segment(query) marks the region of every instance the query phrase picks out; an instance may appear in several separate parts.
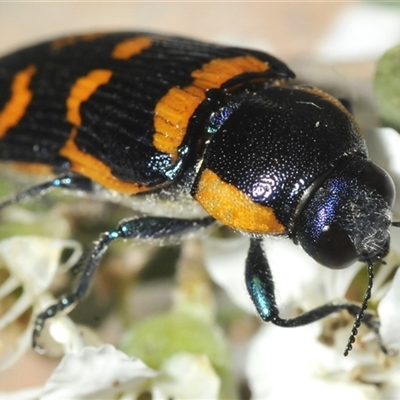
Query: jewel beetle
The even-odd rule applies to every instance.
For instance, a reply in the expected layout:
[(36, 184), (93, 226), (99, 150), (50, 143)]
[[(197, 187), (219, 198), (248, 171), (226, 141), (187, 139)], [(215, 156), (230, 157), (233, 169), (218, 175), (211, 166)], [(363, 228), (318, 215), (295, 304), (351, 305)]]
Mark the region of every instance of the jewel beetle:
[[(0, 207), (42, 195), (54, 188), (76, 191), (129, 205), (136, 213), (134, 217), (121, 221), (117, 227), (101, 235), (83, 265), (83, 271), (74, 291), (38, 315), (33, 336), (34, 347), (46, 320), (61, 311), (72, 308), (85, 294), (99, 262), (111, 242), (117, 239), (138, 239), (161, 240), (173, 236), (181, 237), (220, 223), (248, 236), (250, 243), (245, 269), (245, 279), (249, 294), (261, 319), (286, 328), (307, 324), (344, 309), (356, 318), (344, 355), (351, 350), (359, 326), (362, 321), (379, 336), (379, 321), (366, 310), (373, 281), (373, 267), (387, 255), (390, 242), (391, 209), (395, 195), (393, 182), (387, 173), (369, 160), (365, 143), (353, 116), (340, 101), (315, 87), (290, 84), (295, 75), (284, 63), (270, 55), (259, 51), (216, 45), (179, 37), (139, 32), (118, 32), (89, 34), (61, 38), (17, 51), (0, 59), (0, 158), (3, 168), (16, 168), (23, 173), (50, 176), (41, 183), (2, 201)], [(276, 302), (273, 279), (261, 239), (268, 235), (284, 235), (300, 245), (318, 263), (333, 269), (345, 268), (358, 260), (367, 263), (369, 281), (362, 306), (346, 302), (330, 303), (290, 319), (281, 319)]]

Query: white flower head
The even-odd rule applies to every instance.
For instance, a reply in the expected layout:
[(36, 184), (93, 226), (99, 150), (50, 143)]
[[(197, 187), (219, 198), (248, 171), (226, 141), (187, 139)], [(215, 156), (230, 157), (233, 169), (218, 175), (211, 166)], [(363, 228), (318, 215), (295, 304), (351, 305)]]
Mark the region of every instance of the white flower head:
[[(31, 337), (36, 315), (55, 301), (49, 291), (52, 282), (56, 274), (70, 268), (77, 262), (81, 255), (81, 247), (76, 241), (29, 236), (13, 237), (0, 242), (0, 267), (8, 271), (9, 277), (0, 285), (0, 300), (14, 292), (17, 288), (21, 288), (21, 294), (12, 305), (0, 318), (0, 330), (4, 329), (13, 323), (32, 306), (32, 312), (29, 323), (17, 339), (17, 349), (11, 349), (3, 342), (3, 348), (10, 354), (1, 356), (0, 363), (0, 368), (6, 368), (18, 359), (31, 345)], [(53, 342), (57, 342), (64, 349), (61, 353), (82, 347), (82, 343), (78, 330), (68, 317), (60, 315), (50, 320), (43, 334), (49, 334)], [(60, 258), (65, 249), (73, 250), (66, 263), (61, 263)], [(50, 351), (60, 353), (60, 348), (52, 346)]]
[[(176, 354), (167, 360), (159, 371), (150, 368), (139, 359), (129, 356), (110, 345), (103, 345), (97, 348), (93, 347), (84, 347), (77, 353), (66, 355), (42, 388), (35, 388), (13, 393), (11, 398), (19, 398), (50, 400), (67, 399), (71, 400), (90, 399), (115, 399), (132, 400), (137, 399), (145, 393), (150, 393), (153, 399), (159, 400), (178, 399), (200, 399), (209, 400), (218, 399), (220, 380), (206, 356), (186, 353)], [(7, 393), (0, 393), (0, 399), (10, 398)]]

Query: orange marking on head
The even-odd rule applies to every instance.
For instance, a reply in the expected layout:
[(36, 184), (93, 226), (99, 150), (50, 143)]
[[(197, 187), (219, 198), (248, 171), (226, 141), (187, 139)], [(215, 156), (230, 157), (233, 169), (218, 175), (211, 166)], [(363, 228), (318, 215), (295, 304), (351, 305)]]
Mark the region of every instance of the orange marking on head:
[(232, 185), (223, 181), (211, 170), (205, 169), (202, 173), (198, 186), (197, 191), (194, 197), (210, 215), (229, 227), (242, 231), (261, 234), (280, 234), (285, 232), (285, 227), (277, 221), (273, 209), (253, 202), (251, 198)]
[(144, 36), (137, 37), (126, 39), (116, 45), (112, 53), (112, 57), (116, 59), (126, 60), (133, 56), (138, 54), (152, 45), (151, 38)]
[(32, 77), (36, 71), (36, 67), (32, 65), (17, 73), (14, 77), (11, 87), (11, 97), (4, 107), (0, 112), (0, 139), (4, 136), (9, 129), (18, 124), (25, 113), (28, 106), (32, 99), (33, 94), (29, 87)]
[(84, 41), (91, 41), (104, 36), (108, 34), (106, 33), (88, 33), (90, 34), (77, 35), (73, 36), (69, 36), (55, 40), (51, 43), (53, 49), (58, 49), (71, 45), (73, 45), (79, 42)]
[(80, 107), (83, 102), (89, 99), (90, 96), (102, 85), (108, 83), (112, 75), (112, 71), (101, 69), (90, 71), (87, 75), (78, 79), (72, 87), (70, 91), (70, 94), (66, 101), (67, 109), (67, 118), (69, 122), (77, 126), (81, 125)]
[(71, 162), (71, 170), (89, 178), (107, 188), (123, 194), (135, 194), (140, 192), (144, 192), (150, 190), (147, 186), (135, 183), (131, 183), (123, 181), (113, 175), (110, 167), (106, 165), (100, 160), (87, 153), (84, 152), (78, 148), (75, 142), (75, 138), (77, 134), (77, 127), (74, 127), (69, 138), (59, 153)]
[(177, 149), (181, 144), (185, 135), (190, 119), (199, 105), (206, 97), (206, 90), (213, 88), (218, 88), (231, 79), (244, 73), (251, 72), (263, 72), (269, 69), (268, 64), (252, 56), (239, 57), (224, 59), (215, 59), (211, 61), (192, 73), (193, 81), (190, 85), (183, 88), (175, 87), (171, 88), (168, 92), (157, 104), (155, 110), (154, 122), (155, 132), (153, 138), (153, 145), (160, 151), (164, 153), (170, 154), (174, 162), (177, 158)]

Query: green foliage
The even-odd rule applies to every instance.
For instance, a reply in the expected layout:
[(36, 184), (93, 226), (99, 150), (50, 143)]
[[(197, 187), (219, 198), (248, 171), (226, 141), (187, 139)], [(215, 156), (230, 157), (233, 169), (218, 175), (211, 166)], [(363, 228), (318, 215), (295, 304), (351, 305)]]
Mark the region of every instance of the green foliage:
[(135, 326), (128, 331), (120, 348), (128, 354), (139, 358), (152, 368), (159, 369), (166, 360), (172, 356), (181, 352), (206, 355), (221, 379), (222, 384), (220, 398), (236, 398), (231, 368), (232, 361), (226, 340), (220, 329), (215, 325), (204, 320), (180, 311), (172, 311), (167, 313), (154, 316)]
[(384, 54), (378, 62), (375, 77), (375, 87), (378, 111), (384, 123), (399, 131), (400, 131), (400, 45), (391, 49)]

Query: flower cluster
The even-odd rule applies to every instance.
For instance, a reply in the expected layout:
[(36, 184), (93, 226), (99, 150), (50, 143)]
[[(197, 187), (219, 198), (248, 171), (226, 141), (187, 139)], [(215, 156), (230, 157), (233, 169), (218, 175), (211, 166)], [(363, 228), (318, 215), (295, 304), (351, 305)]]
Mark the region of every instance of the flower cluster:
[[(23, 395), (27, 398), (113, 398), (136, 399), (144, 393), (150, 393), (153, 398), (220, 398), (221, 388), (234, 397), (235, 389), (225, 387), (232, 384), (226, 338), (218, 331), (210, 289), (202, 273), (197, 273), (191, 244), (183, 254), (174, 307), (170, 312), (152, 318), (130, 331), (119, 345), (125, 353), (88, 335), (82, 335), (82, 328), (77, 326), (66, 316), (60, 315), (49, 320), (41, 338), (48, 353), (52, 355), (65, 355), (58, 367), (44, 385), (27, 391), (3, 394), (8, 398)], [(326, 398), (398, 398), (400, 394), (400, 367), (399, 356), (388, 357), (381, 352), (374, 335), (362, 326), (350, 357), (343, 358), (343, 351), (353, 320), (343, 313), (303, 327), (287, 329), (263, 323), (248, 343), (247, 356), (242, 371), (249, 385), (253, 398), (290, 398), (302, 391)], [(30, 347), (34, 315), (54, 301), (50, 289), (55, 277), (75, 264), (81, 254), (81, 248), (76, 241), (27, 236), (7, 239), (0, 242), (0, 266), (9, 274), (0, 287), (0, 298), (11, 303), (0, 319), (0, 327), (3, 331), (1, 368), (5, 369), (14, 362)], [(333, 271), (316, 264), (297, 246), (285, 239), (266, 239), (264, 245), (267, 250), (277, 288), (278, 302), (283, 315), (289, 315), (298, 310), (308, 310), (332, 300), (342, 300), (355, 291), (363, 291), (362, 279), (365, 266), (360, 263), (342, 271)], [(249, 313), (255, 313), (247, 294), (243, 278), (243, 269), (249, 242), (244, 236), (231, 239), (205, 238), (202, 243), (205, 265), (214, 282), (224, 288), (234, 303)], [(376, 271), (370, 304), (376, 308), (381, 322), (380, 333), (385, 344), (392, 350), (400, 351), (400, 325), (398, 314), (400, 307), (400, 273), (395, 270), (400, 263), (400, 233), (393, 227), (391, 250), (385, 261)], [(387, 128), (373, 131), (374, 140), (379, 142), (380, 164), (385, 167), (399, 184), (400, 175), (395, 149), (400, 147), (400, 137), (396, 131)], [(19, 333), (12, 349), (6, 333), (9, 328)], [(67, 261), (61, 262), (61, 255), (66, 248), (71, 254)], [(396, 203), (394, 210), (394, 221), (400, 210)], [(20, 317), (30, 311), (27, 323)], [(289, 375), (292, 385), (285, 384)], [(126, 354), (138, 355), (139, 359)]]

